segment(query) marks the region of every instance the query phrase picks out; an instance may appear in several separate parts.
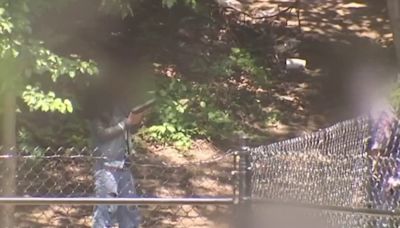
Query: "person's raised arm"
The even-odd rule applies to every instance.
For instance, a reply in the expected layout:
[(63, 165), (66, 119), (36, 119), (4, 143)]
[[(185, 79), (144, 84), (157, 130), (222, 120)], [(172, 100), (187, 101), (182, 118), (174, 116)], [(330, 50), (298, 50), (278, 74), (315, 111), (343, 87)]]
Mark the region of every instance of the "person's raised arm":
[(133, 127), (141, 123), (143, 117), (143, 113), (130, 113), (128, 117), (114, 126), (105, 126), (104, 123), (99, 120), (95, 120), (92, 125), (93, 131), (97, 138), (101, 140), (110, 140), (123, 134), (127, 129), (131, 129)]

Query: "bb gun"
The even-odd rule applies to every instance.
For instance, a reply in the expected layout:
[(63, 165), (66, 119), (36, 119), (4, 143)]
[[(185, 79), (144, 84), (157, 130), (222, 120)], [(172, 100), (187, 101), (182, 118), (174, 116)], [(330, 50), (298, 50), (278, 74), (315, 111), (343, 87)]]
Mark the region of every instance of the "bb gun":
[(135, 107), (131, 109), (131, 113), (136, 114), (143, 112), (150, 108), (155, 103), (155, 99), (151, 99), (140, 105), (136, 106)]

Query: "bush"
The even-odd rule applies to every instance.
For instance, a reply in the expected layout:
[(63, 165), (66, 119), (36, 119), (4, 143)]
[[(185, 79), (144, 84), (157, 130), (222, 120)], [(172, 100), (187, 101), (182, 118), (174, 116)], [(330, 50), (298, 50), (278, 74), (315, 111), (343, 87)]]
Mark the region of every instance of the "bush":
[(181, 79), (173, 79), (167, 86), (159, 90), (157, 94), (159, 103), (157, 108), (158, 112), (154, 120), (155, 124), (144, 130), (144, 135), (146, 139), (167, 144), (172, 144), (178, 148), (184, 150), (190, 148), (191, 144), (192, 138), (197, 137), (201, 137), (209, 139), (214, 138), (220, 138), (224, 136), (224, 133), (231, 131), (235, 125), (228, 110), (224, 111), (218, 107), (215, 89), (212, 85), (207, 85), (190, 82), (186, 82)]
[[(153, 118), (153, 125), (143, 130), (143, 134), (144, 138), (154, 142), (173, 145), (179, 149), (189, 149), (193, 138), (205, 138), (211, 140), (221, 140), (231, 136), (233, 132), (242, 128), (241, 118), (237, 116), (238, 111), (246, 115), (250, 112), (262, 112), (260, 107), (259, 100), (255, 98), (255, 94), (246, 88), (238, 88), (243, 85), (239, 82), (232, 83), (232, 80), (245, 77), (254, 85), (245, 85), (248, 86), (263, 86), (267, 81), (267, 74), (263, 67), (257, 63), (256, 59), (247, 50), (238, 48), (231, 48), (229, 54), (224, 56), (219, 54), (209, 58), (214, 60), (211, 64), (207, 64), (203, 59), (199, 58), (194, 61), (191, 67), (192, 71), (206, 76), (206, 80), (202, 83), (185, 80), (177, 74), (168, 74), (167, 81), (161, 81), (160, 88), (157, 93), (159, 103), (157, 108), (158, 112)], [(257, 116), (263, 118), (261, 114)]]

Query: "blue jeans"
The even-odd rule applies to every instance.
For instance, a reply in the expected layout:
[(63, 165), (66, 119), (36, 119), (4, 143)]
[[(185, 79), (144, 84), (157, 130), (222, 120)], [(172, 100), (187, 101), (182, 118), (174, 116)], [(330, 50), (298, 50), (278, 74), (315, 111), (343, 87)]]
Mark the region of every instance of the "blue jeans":
[[(135, 190), (134, 181), (131, 172), (128, 170), (116, 170), (100, 169), (95, 171), (95, 186), (96, 196), (104, 198), (111, 197), (131, 197), (136, 194)], [(138, 212), (135, 206), (102, 205), (98, 205), (95, 209), (93, 219), (94, 219), (92, 228), (107, 228), (113, 226), (114, 222), (118, 223), (120, 228), (135, 228), (139, 227), (140, 220), (139, 217)]]

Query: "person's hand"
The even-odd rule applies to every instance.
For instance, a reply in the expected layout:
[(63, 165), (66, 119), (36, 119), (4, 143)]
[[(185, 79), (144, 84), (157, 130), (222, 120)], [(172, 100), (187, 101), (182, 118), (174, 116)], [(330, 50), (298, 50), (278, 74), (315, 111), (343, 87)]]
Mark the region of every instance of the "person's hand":
[(386, 190), (387, 193), (393, 194), (399, 189), (400, 185), (400, 179), (395, 177), (390, 177), (387, 182), (387, 186), (385, 190)]
[(140, 124), (143, 118), (144, 114), (143, 112), (139, 113), (133, 113), (131, 112), (128, 117), (127, 120), (127, 124), (131, 126), (137, 125)]

